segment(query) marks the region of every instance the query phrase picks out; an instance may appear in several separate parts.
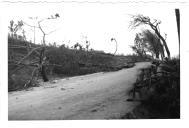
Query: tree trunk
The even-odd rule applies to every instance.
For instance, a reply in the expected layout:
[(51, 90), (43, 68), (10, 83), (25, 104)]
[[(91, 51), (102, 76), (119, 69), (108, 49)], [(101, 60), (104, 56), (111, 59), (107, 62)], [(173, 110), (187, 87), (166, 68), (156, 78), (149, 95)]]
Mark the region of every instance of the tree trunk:
[(44, 82), (45, 82), (49, 81), (47, 76), (46, 73), (46, 67), (43, 65), (42, 64), (41, 70), (41, 74)]
[(114, 38), (114, 40), (116, 43), (116, 48), (114, 54), (115, 55), (117, 51), (117, 42)]
[(163, 45), (162, 44), (162, 46), (161, 55), (162, 61), (165, 56), (164, 49)]
[(45, 49), (44, 47), (41, 51), (40, 58), (41, 74), (42, 77), (44, 82), (45, 82), (49, 81), (47, 76), (46, 73), (46, 68), (43, 61), (46, 61), (44, 59), (44, 55)]
[(159, 59), (159, 53), (157, 53), (155, 54), (157, 59)]
[(162, 36), (160, 37), (162, 41), (166, 51), (168, 57), (170, 60), (170, 52), (166, 42), (164, 38)]
[(168, 57), (170, 60), (170, 53), (169, 49), (165, 40), (161, 35), (157, 29), (156, 27), (155, 32), (157, 35), (161, 40), (162, 41), (166, 51)]

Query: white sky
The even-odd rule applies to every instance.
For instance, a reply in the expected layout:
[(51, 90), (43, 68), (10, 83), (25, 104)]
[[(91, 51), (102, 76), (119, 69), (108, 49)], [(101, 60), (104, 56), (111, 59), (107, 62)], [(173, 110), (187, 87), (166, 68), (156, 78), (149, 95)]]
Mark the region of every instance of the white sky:
[[(136, 31), (129, 29), (130, 14), (142, 14), (162, 21), (160, 28), (162, 35), (167, 34), (167, 42), (172, 56), (178, 55), (178, 40), (176, 23), (175, 10), (174, 12), (175, 6), (166, 6), (159, 4), (154, 6), (150, 5), (146, 5), (122, 4), (109, 4), (85, 3), (81, 4), (71, 3), (66, 3), (62, 4), (14, 4), (14, 6), (11, 6), (12, 10), (16, 10), (9, 15), (8, 19), (21, 19), (29, 24), (33, 25), (33, 21), (27, 17), (34, 17), (45, 18), (55, 14), (59, 12), (60, 18), (56, 20), (50, 20), (43, 23), (46, 33), (56, 29), (56, 31), (45, 38), (49, 42), (56, 42), (60, 45), (64, 43), (71, 46), (77, 42), (78, 42), (84, 45), (85, 35), (91, 43), (91, 48), (98, 50), (103, 50), (106, 52), (114, 53), (115, 49), (115, 42), (111, 42), (111, 37), (116, 38), (118, 45), (118, 49), (117, 53), (122, 54), (131, 54), (133, 53), (130, 47), (133, 43), (134, 38)], [(33, 40), (33, 32), (27, 26), (26, 30), (27, 38)], [(36, 42), (40, 42), (42, 39), (42, 35), (39, 30), (36, 34)]]

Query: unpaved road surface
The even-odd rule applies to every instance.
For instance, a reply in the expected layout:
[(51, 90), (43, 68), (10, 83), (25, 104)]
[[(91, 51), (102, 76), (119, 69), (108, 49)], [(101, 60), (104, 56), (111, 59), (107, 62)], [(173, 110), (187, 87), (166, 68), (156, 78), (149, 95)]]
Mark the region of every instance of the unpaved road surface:
[(87, 119), (118, 119), (126, 113), (132, 110), (138, 103), (134, 102), (128, 102), (126, 98), (129, 98), (128, 93), (127, 93), (132, 86), (136, 79), (140, 68), (144, 68), (149, 66), (151, 64), (148, 62), (143, 62), (137, 63), (135, 67), (114, 72), (101, 73), (97, 73), (83, 76), (72, 77), (64, 79), (59, 80), (55, 83), (42, 83), (42, 86), (33, 88), (32, 90), (12, 92), (10, 92), (8, 97), (9, 101), (8, 105), (9, 109), (8, 114), (9, 120), (48, 120)]

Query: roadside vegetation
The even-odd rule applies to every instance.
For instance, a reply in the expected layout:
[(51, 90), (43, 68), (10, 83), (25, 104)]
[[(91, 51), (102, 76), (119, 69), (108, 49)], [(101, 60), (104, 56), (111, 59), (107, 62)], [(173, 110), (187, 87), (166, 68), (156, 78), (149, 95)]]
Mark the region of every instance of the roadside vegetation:
[(141, 72), (137, 79), (136, 83), (135, 83), (133, 88), (129, 93), (132, 98), (127, 101), (141, 102), (141, 104), (135, 108), (132, 112), (126, 114), (123, 118), (135, 119), (154, 118), (158, 119), (167, 118), (180, 118), (180, 60), (177, 58), (173, 58), (170, 60), (166, 60), (162, 62), (160, 62), (154, 61), (152, 66), (146, 69), (141, 69)]
[[(140, 56), (146, 56), (148, 51), (153, 59), (151, 60), (152, 64), (149, 68), (141, 69), (141, 72), (138, 77), (132, 89), (129, 93), (132, 97), (126, 101), (138, 102), (142, 103), (131, 112), (127, 113), (126, 115), (121, 118), (126, 119), (168, 119), (173, 118), (180, 119), (180, 56), (171, 58), (169, 49), (166, 43), (166, 34), (164, 38), (160, 33), (160, 28), (158, 27), (161, 22), (155, 19), (150, 19), (149, 17), (141, 15), (132, 16), (133, 20), (130, 25), (135, 28), (141, 25), (147, 25), (152, 29), (147, 29), (142, 31), (141, 33), (137, 33), (134, 42), (134, 46), (131, 48)], [(180, 46), (180, 26), (179, 21), (180, 17), (178, 9), (175, 9), (176, 18), (178, 30), (179, 44)], [(166, 57), (164, 52), (168, 55)]]
[[(90, 48), (90, 41), (86, 39), (84, 47), (78, 41), (72, 46), (67, 46), (64, 44), (58, 45), (54, 42), (47, 44), (46, 41), (46, 37), (57, 30), (49, 31), (51, 32), (46, 32), (43, 27), (44, 21), (49, 21), (56, 20), (60, 17), (58, 13), (46, 18), (40, 19), (36, 17), (31, 19), (37, 20), (37, 25), (31, 25), (21, 20), (16, 22), (12, 20), (10, 21), (8, 39), (8, 90), (11, 91), (23, 89), (30, 87), (39, 86), (39, 81), (47, 82), (56, 79), (70, 76), (81, 75), (98, 72), (115, 71), (125, 68), (133, 67), (135, 62), (139, 61), (143, 61), (147, 58), (142, 58), (137, 55), (131, 55), (127, 56), (119, 55), (115, 55), (117, 48), (117, 42), (115, 38), (111, 38), (111, 41), (114, 41), (116, 44), (116, 51), (112, 54), (108, 53), (104, 53), (104, 51), (98, 51)], [(30, 26), (34, 34), (34, 41), (32, 42), (27, 40), (26, 33), (23, 26)], [(35, 29), (38, 29), (43, 35), (40, 43), (35, 43)]]
[[(124, 68), (128, 68), (133, 67), (135, 62), (141, 61), (145, 61), (146, 58), (142, 58), (136, 54), (126, 56), (120, 55), (114, 55), (109, 53), (105, 53), (102, 51), (92, 50), (88, 50), (84, 48), (74, 47), (76, 48), (71, 48), (65, 45), (57, 46), (55, 42), (53, 45), (51, 44), (45, 46), (46, 51), (45, 52), (45, 60), (43, 64), (45, 68), (45, 78), (51, 81), (55, 79), (67, 77), (71, 76), (82, 75), (99, 72), (115, 71), (120, 70)], [(25, 40), (14, 37), (8, 36), (8, 47), (9, 45), (8, 53), (8, 57), (9, 64), (8, 68), (9, 78), (9, 91), (19, 90), (30, 87), (39, 86), (38, 81), (44, 80), (42, 70), (42, 66), (40, 66), (40, 54), (42, 50), (43, 45), (35, 44)], [(80, 43), (76, 43), (77, 45)]]

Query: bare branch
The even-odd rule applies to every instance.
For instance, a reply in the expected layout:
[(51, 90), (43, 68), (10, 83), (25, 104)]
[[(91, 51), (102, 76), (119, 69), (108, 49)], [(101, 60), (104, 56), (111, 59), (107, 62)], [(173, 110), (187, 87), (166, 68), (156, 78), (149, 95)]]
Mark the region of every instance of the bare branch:
[(38, 22), (38, 24), (39, 28), (44, 35), (46, 35), (46, 34), (42, 28), (40, 23), (44, 20)]
[(46, 34), (47, 35), (49, 35), (54, 32), (58, 30), (59, 29), (56, 29)]
[(25, 57), (20, 60), (17, 64), (19, 64), (28, 57), (36, 50), (44, 47), (38, 47), (33, 49), (25, 56)]
[(25, 48), (23, 49), (27, 48), (27, 46), (23, 46), (15, 45), (9, 45), (8, 48), (10, 49), (23, 48)]
[(40, 28), (38, 26), (34, 26), (29, 24), (25, 22), (23, 22), (24, 24), (30, 27)]
[(25, 87), (29, 84), (31, 84), (33, 80), (34, 75), (36, 71), (37, 69), (38, 71), (38, 68), (34, 68), (32, 72), (30, 80), (28, 80), (28, 82), (23, 86)]
[(8, 73), (10, 75), (21, 69), (27, 65), (22, 65), (20, 66), (14, 70), (12, 72)]

